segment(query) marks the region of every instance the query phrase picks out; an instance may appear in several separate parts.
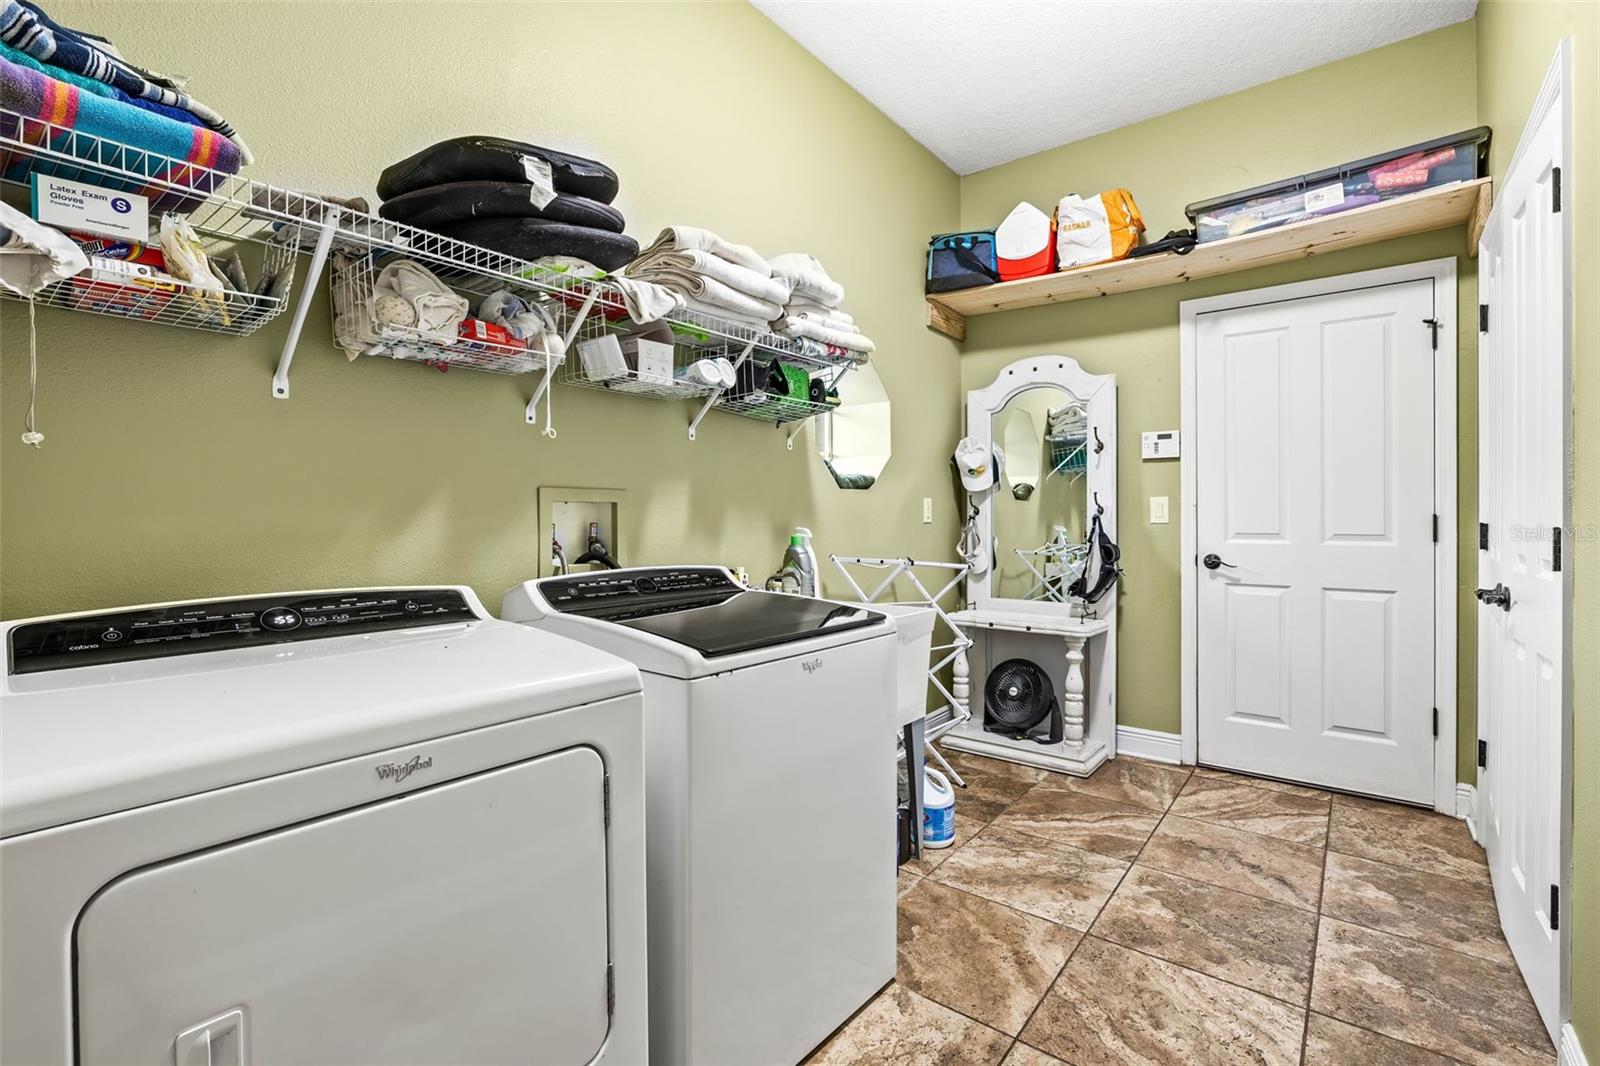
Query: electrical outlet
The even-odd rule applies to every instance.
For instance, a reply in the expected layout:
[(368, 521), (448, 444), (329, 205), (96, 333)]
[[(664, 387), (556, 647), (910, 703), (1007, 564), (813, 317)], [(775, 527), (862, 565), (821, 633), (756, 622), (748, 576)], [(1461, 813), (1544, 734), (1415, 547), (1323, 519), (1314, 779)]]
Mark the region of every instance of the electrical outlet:
[(1169, 498), (1165, 496), (1149, 497), (1150, 524), (1169, 524)]
[(922, 520), (923, 524), (931, 524), (933, 521), (933, 498), (923, 498), (922, 505)]

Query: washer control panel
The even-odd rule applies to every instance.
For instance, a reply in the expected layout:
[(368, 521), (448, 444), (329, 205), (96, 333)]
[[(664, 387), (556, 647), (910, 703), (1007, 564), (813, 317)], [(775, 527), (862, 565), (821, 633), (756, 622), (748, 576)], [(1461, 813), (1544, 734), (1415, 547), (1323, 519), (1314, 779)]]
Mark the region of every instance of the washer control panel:
[(539, 584), (540, 591), (551, 607), (560, 612), (583, 614), (607, 610), (621, 603), (670, 602), (703, 597), (726, 596), (742, 589), (722, 570), (712, 567), (664, 567), (623, 571), (604, 571), (543, 580)]
[(427, 588), (310, 594), (209, 601), (111, 612), (17, 626), (9, 633), (9, 674), (20, 674), (317, 639), (333, 636), (475, 621), (478, 617), (461, 592), (451, 589)]

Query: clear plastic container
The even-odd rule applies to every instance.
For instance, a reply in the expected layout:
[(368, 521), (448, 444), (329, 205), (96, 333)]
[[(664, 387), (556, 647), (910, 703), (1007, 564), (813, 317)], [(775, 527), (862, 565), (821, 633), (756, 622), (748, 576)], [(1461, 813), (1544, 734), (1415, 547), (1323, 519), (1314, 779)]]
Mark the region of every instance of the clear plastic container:
[(1472, 180), (1484, 174), (1491, 131), (1487, 126), (1478, 128), (1278, 182), (1191, 204), (1185, 210), (1202, 243), (1256, 232), (1305, 219), (1331, 214), (1456, 182)]

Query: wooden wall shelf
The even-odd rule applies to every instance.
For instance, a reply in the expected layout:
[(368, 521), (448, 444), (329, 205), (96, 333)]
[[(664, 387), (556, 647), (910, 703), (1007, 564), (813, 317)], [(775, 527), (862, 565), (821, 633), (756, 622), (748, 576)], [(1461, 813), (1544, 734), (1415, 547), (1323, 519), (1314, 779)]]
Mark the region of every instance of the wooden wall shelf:
[(1038, 277), (928, 296), (925, 322), (930, 328), (958, 340), (965, 340), (967, 317), (1066, 302), (1169, 285), (1261, 267), (1464, 224), (1468, 226), (1467, 256), (1476, 256), (1478, 240), (1493, 200), (1491, 178), (1481, 178), (1244, 236), (1199, 245), (1186, 255), (1167, 253), (1088, 266)]

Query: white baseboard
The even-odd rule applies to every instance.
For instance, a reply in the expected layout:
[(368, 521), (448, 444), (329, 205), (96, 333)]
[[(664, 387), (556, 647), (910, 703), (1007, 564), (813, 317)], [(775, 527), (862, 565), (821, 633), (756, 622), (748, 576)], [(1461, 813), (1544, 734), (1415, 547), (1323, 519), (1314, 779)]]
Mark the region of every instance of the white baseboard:
[(1569, 1022), (1562, 1027), (1560, 1044), (1558, 1050), (1558, 1066), (1588, 1066), (1588, 1061), (1581, 1047), (1574, 1026)]
[(1118, 755), (1126, 755), (1173, 764), (1181, 763), (1181, 735), (1120, 725), (1116, 729)]
[(1476, 820), (1476, 809), (1477, 791), (1474, 785), (1467, 783), (1458, 783), (1456, 787), (1456, 803), (1455, 816), (1465, 821), (1474, 841), (1478, 841), (1479, 837)]

